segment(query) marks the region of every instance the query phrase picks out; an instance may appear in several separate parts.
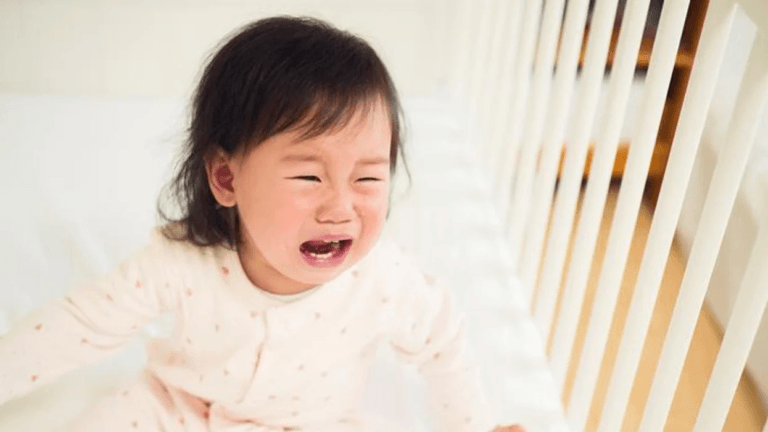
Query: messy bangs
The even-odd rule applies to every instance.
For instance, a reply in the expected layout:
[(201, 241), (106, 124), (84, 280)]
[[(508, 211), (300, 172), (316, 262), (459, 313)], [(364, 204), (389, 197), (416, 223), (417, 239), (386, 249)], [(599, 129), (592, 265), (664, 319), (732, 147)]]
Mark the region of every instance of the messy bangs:
[[(323, 135), (336, 133), (349, 125), (354, 117), (366, 118), (377, 106), (388, 112), (392, 134), (390, 149), (390, 171), (394, 173), (399, 148), (401, 141), (399, 134), (400, 122), (394, 117), (393, 110), (398, 108), (388, 106), (382, 95), (371, 92), (370, 94), (361, 93), (355, 94), (341, 93), (331, 94), (325, 92), (316, 97), (312, 103), (295, 110), (288, 110), (283, 117), (275, 125), (274, 130), (263, 139), (285, 132), (298, 132), (298, 140), (307, 140)], [(257, 143), (261, 141), (258, 136), (253, 138), (250, 143)]]

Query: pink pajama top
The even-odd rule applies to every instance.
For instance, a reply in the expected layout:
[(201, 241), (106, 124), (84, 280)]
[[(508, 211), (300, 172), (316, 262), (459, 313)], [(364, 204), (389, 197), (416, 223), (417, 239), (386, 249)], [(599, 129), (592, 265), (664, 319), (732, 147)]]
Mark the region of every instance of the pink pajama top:
[(390, 344), (403, 360), (416, 364), (427, 382), (429, 403), (433, 410), (436, 431), (488, 432), (492, 429), (475, 370), (468, 364), (463, 317), (457, 312), (449, 289), (420, 272), (395, 245), (383, 237), (366, 257), (332, 281), (315, 289), (311, 294), (289, 303), (275, 301), (251, 283), (241, 267), (237, 252), (222, 247), (200, 248), (187, 243), (168, 241), (156, 230), (149, 245), (112, 272), (56, 301), (51, 301), (19, 322), (13, 330), (0, 338), (0, 403), (26, 393), (74, 369), (97, 362), (125, 348), (151, 320), (170, 311), (176, 318), (171, 337), (148, 340), (148, 372), (170, 389), (184, 395), (191, 405), (204, 405), (208, 430), (225, 432), (231, 424), (265, 425), (289, 430), (339, 422), (355, 422), (367, 372), (377, 346), (382, 340)]

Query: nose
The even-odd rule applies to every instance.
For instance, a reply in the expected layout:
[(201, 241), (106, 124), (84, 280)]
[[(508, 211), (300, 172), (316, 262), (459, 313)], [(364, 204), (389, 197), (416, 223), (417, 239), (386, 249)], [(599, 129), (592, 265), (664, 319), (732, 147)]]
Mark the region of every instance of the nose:
[(353, 194), (348, 188), (342, 187), (333, 187), (318, 209), (317, 220), (320, 223), (340, 224), (352, 221), (354, 215)]

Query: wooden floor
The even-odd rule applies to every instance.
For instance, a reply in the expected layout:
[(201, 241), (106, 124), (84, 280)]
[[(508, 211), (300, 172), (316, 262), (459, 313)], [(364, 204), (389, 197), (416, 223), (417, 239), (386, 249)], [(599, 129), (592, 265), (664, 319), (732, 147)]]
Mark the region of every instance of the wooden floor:
[[(691, 432), (722, 340), (722, 330), (706, 306), (701, 312), (693, 340), (665, 429), (666, 432)], [(630, 399), (630, 405), (622, 429), (628, 432), (637, 430), (650, 389), (654, 372), (685, 268), (685, 258), (675, 243), (671, 251), (638, 372)], [(642, 253), (650, 228), (652, 212), (649, 206), (645, 205), (640, 212), (610, 336), (586, 431), (596, 431), (607, 387), (632, 294), (633, 286), (640, 265)], [(766, 411), (761, 405), (757, 390), (749, 377), (744, 374), (731, 407), (724, 431), (731, 432), (760, 432), (766, 419)], [(600, 268), (596, 264), (592, 269), (584, 307), (572, 358), (576, 358), (582, 347), (586, 333), (587, 318), (594, 298)], [(595, 255), (594, 263), (601, 263), (605, 252), (611, 219), (615, 208), (618, 189), (613, 187), (608, 199)], [(575, 361), (572, 362), (564, 393), (564, 402), (567, 406), (575, 375)]]

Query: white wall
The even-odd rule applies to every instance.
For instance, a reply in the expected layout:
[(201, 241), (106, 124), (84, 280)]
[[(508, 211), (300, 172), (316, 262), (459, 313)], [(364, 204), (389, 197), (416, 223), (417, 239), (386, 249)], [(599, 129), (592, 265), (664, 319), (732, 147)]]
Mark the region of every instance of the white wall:
[(454, 55), (455, 0), (299, 0), (277, 1), (228, 0), (2, 0), (0, 7), (0, 93), (17, 93), (144, 97), (187, 97), (205, 58), (222, 38), (239, 26), (258, 18), (276, 14), (310, 15), (328, 20), (340, 27), (362, 36), (376, 48), (389, 68), (401, 93), (422, 95), (433, 93), (447, 84)]
[[(763, 116), (757, 137), (725, 235), (707, 295), (707, 305), (724, 328), (730, 316), (747, 262), (757, 233), (758, 220), (768, 209), (768, 110)], [(684, 249), (689, 250), (691, 246), (719, 151), (724, 144), (724, 136), (756, 31), (755, 26), (745, 14), (738, 11), (716, 89), (687, 193), (678, 228), (678, 238)], [(764, 405), (768, 405), (768, 344), (768, 316), (764, 315), (762, 323), (748, 361), (748, 370), (755, 381), (763, 398)]]

